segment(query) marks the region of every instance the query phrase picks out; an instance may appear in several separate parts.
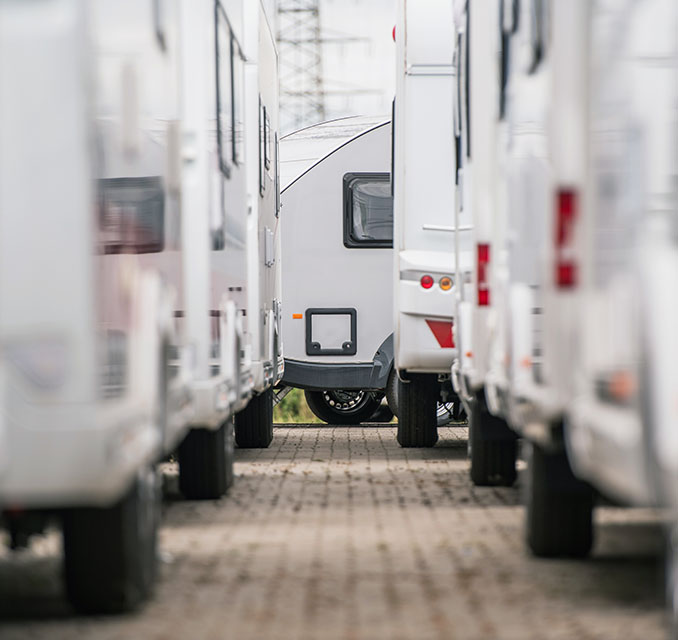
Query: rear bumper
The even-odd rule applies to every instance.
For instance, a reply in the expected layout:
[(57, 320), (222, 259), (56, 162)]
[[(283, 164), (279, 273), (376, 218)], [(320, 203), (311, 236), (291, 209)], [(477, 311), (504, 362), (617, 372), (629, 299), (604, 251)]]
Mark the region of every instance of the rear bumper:
[(314, 363), (285, 359), (284, 370), (282, 381), (283, 385), (299, 388), (321, 390), (334, 389), (357, 390), (381, 390), (386, 387), (389, 374), (393, 365), (393, 334), (382, 343), (372, 362), (359, 363)]
[(125, 492), (139, 468), (158, 459), (162, 449), (162, 435), (152, 415), (120, 407), (114, 409), (98, 406), (50, 406), (43, 407), (30, 406), (25, 412), (6, 410), (2, 417), (6, 454), (0, 473), (0, 508), (61, 508), (79, 506), (106, 506), (112, 504)]
[(601, 402), (593, 397), (582, 397), (573, 403), (565, 434), (570, 462), (575, 473), (603, 492), (624, 503), (641, 506), (654, 504), (654, 494), (648, 462), (649, 456), (640, 415), (633, 408), (616, 406)]
[(191, 385), (195, 409), (191, 418), (190, 427), (197, 428), (217, 429), (232, 412), (237, 400), (237, 392), (231, 380), (216, 376), (207, 380), (195, 381)]

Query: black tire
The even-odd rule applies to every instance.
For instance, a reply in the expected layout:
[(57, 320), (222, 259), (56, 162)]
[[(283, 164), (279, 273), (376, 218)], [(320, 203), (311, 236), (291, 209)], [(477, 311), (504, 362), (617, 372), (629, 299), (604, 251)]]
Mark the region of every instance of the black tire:
[(670, 627), (668, 638), (678, 639), (678, 525), (674, 524), (670, 524), (666, 527), (665, 582), (667, 605), (670, 617), (669, 621)]
[(463, 422), (467, 420), (467, 418), (464, 406), (459, 398), (457, 398), (454, 403), (453, 410), (453, 420), (456, 422)]
[(540, 446), (532, 444), (528, 464), (528, 474), (526, 490), (526, 524), (527, 544), (534, 555), (542, 557), (583, 557), (589, 553), (593, 542), (593, 506), (594, 498), (592, 489), (573, 475), (565, 452), (547, 453)]
[(380, 403), (377, 409), (370, 418), (367, 422), (382, 423), (389, 423), (393, 419), (394, 415), (390, 408), (387, 404)]
[[(452, 404), (438, 401), (436, 411), (437, 427), (444, 426), (451, 421), (460, 421), (465, 418), (465, 414), (460, 402), (457, 400)], [(389, 376), (385, 393), (388, 406), (392, 413), (397, 417), (398, 405), (398, 386), (399, 382), (397, 374), (393, 368)]]
[(253, 396), (246, 407), (235, 416), (235, 440), (239, 448), (268, 448), (273, 438), (273, 390), (270, 386), (262, 394)]
[(438, 440), (437, 423), (437, 405), (439, 394), (438, 378), (436, 374), (410, 374), (407, 383), (399, 380), (398, 393), (398, 416), (397, 439), (401, 447), (433, 447)]
[(389, 375), (385, 393), (388, 405), (391, 410), (396, 417), (398, 416), (398, 391), (399, 379), (396, 371), (393, 367)]
[(516, 479), (517, 439), (504, 420), (490, 414), (480, 402), (476, 400), (469, 418), (469, 447), (471, 463), (470, 468), (470, 474), (473, 484), (477, 486), (512, 486)]
[(328, 424), (337, 425), (356, 425), (370, 420), (375, 413), (380, 408), (381, 396), (378, 392), (360, 391), (331, 390), (319, 391), (305, 390), (304, 395), (309, 408), (314, 415)]
[(68, 598), (78, 612), (91, 614), (108, 614), (134, 611), (152, 594), (157, 570), (157, 534), (160, 516), (161, 499), (160, 480), (153, 468), (149, 468), (138, 474), (131, 488), (120, 501), (108, 508), (78, 508), (66, 511), (63, 516), (64, 575)]
[(217, 430), (199, 429), (191, 429), (179, 447), (178, 453), (179, 461), (179, 489), (187, 499), (217, 499), (224, 495), (233, 482), (234, 445), (233, 422), (230, 418), (222, 424)]

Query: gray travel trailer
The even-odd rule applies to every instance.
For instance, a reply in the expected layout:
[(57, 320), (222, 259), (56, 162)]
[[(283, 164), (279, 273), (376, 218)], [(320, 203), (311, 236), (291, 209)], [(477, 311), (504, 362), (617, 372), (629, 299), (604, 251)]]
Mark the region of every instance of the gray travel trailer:
[(309, 407), (323, 421), (338, 424), (354, 424), (371, 419), (378, 410), (388, 384), (393, 362), (392, 319), (392, 200), (390, 179), (391, 135), (390, 119), (380, 117), (351, 117), (315, 125), (285, 136), (280, 141), (282, 217), (285, 221), (282, 232), (282, 284), (285, 297), (282, 330), (285, 353), (284, 385), (304, 389)]

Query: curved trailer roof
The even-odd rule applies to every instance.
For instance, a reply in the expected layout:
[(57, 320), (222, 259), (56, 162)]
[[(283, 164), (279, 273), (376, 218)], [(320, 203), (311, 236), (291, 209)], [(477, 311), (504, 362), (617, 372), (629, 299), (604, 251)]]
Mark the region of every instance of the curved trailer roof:
[(329, 121), (307, 127), (282, 137), (280, 141), (280, 161), (281, 191), (283, 191), (314, 166), (350, 141), (376, 128), (390, 123), (390, 117), (382, 116), (353, 116)]

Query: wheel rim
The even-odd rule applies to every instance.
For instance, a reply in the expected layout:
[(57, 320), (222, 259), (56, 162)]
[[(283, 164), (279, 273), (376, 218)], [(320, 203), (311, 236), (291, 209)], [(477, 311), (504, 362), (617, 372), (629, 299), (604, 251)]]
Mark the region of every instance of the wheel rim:
[(437, 406), (436, 411), (437, 422), (438, 426), (443, 426), (453, 421), (454, 417), (453, 409), (454, 405), (452, 402), (438, 402)]
[(322, 396), (324, 401), (334, 412), (345, 415), (357, 412), (365, 406), (371, 399), (371, 394), (362, 390), (324, 390)]

